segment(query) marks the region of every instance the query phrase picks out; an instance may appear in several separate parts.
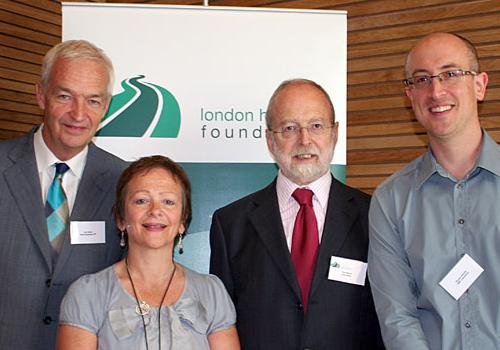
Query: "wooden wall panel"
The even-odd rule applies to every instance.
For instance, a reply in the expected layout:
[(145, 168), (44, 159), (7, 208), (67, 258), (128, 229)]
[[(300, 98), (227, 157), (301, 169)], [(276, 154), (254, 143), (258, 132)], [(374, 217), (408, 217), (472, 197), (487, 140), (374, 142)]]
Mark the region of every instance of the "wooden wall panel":
[[(480, 106), (482, 125), (500, 142), (500, 2), (496, 0), (477, 0), (467, 1), (445, 0), (211, 0), (210, 5), (344, 10), (348, 11), (348, 124), (347, 169), (348, 183), (370, 193), (380, 182), (426, 150), (427, 137), (424, 130), (415, 119), (401, 82), (404, 77), (403, 67), (406, 53), (417, 40), (424, 35), (436, 31), (453, 31), (468, 38), (477, 46), (482, 70), (488, 71), (490, 80), (486, 99)], [(0, 139), (10, 138), (22, 134), (41, 121), (41, 113), (36, 104), (33, 85), (37, 79), (43, 54), (53, 45), (60, 41), (61, 29), (61, 10), (59, 1), (43, 0), (1, 0), (0, 11)], [(96, 0), (96, 2), (201, 5), (203, 0), (140, 1), (136, 0)]]
[(15, 137), (25, 133), (42, 121), (42, 114), (37, 105), (34, 93), (34, 85), (38, 80), (41, 62), (44, 54), (52, 46), (61, 41), (61, 16), (60, 3), (47, 0), (1, 0), (0, 15), (0, 139)]

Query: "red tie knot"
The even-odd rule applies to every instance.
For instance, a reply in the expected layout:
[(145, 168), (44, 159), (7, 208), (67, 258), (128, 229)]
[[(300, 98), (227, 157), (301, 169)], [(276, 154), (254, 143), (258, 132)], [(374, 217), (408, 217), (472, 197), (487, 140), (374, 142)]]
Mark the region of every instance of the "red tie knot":
[(313, 193), (310, 189), (302, 188), (298, 188), (293, 192), (292, 196), (301, 206), (306, 205), (313, 207), (312, 206), (312, 201)]

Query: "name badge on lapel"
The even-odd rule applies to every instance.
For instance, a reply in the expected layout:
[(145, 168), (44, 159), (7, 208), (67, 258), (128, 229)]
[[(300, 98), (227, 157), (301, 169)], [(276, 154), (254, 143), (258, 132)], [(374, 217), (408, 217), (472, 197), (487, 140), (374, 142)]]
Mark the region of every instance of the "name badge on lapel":
[(71, 221), (70, 226), (70, 238), (71, 244), (98, 244), (105, 243), (105, 221)]
[(331, 258), (328, 279), (331, 280), (364, 286), (366, 277), (367, 263), (351, 259), (344, 258), (332, 256)]

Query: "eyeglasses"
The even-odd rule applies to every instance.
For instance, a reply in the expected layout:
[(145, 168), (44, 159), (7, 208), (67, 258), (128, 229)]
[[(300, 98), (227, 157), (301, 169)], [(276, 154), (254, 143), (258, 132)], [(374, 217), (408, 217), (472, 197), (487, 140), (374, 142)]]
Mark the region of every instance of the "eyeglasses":
[(441, 84), (449, 86), (454, 84), (458, 82), (461, 77), (469, 75), (476, 76), (478, 72), (459, 69), (442, 72), (436, 75), (421, 75), (408, 78), (403, 80), (404, 84), (409, 87), (414, 87), (418, 89), (425, 88), (431, 85), (434, 78), (438, 78)]
[(281, 127), (276, 130), (271, 130), (274, 134), (279, 134), (285, 139), (296, 138), (299, 134), (302, 129), (307, 129), (308, 133), (312, 135), (319, 136), (323, 135), (330, 129), (335, 126), (328, 124), (326, 125), (321, 122), (314, 122), (307, 126), (300, 126), (299, 124), (293, 123), (287, 124)]

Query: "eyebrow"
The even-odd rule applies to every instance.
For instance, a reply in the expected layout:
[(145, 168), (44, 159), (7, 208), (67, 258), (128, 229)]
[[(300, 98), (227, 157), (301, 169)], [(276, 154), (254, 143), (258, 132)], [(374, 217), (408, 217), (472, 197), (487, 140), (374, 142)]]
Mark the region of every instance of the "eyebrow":
[[(143, 193), (147, 194), (151, 194), (152, 192), (148, 190), (141, 189), (133, 192), (130, 192), (130, 194), (134, 195), (136, 194)], [(173, 191), (161, 191), (163, 192), (158, 192), (159, 195), (172, 194), (177, 194)]]
[[(309, 123), (322, 122), (326, 120), (324, 119), (328, 119), (325, 121), (329, 121), (328, 118), (318, 117), (314, 117), (305, 122), (305, 123)], [(289, 123), (300, 124), (299, 120), (295, 119), (289, 119), (291, 120), (286, 120), (281, 123), (280, 125), (288, 124)]]
[[(60, 91), (68, 93), (72, 95), (79, 95), (75, 93), (75, 91), (70, 88), (62, 86), (56, 86), (55, 91)], [(90, 95), (84, 95), (85, 98), (103, 98), (103, 100), (106, 96), (106, 94), (105, 92), (100, 94), (98, 93), (94, 93)]]
[[(451, 68), (456, 69), (461, 67), (460, 65), (453, 63), (449, 63), (451, 64), (446, 64), (441, 66), (440, 69), (441, 72)], [(417, 69), (412, 72), (412, 76), (419, 73), (423, 73), (427, 75), (431, 75), (430, 71), (426, 69)]]

